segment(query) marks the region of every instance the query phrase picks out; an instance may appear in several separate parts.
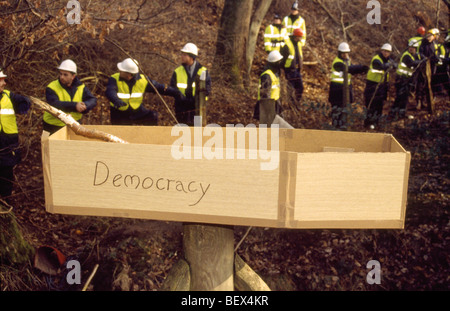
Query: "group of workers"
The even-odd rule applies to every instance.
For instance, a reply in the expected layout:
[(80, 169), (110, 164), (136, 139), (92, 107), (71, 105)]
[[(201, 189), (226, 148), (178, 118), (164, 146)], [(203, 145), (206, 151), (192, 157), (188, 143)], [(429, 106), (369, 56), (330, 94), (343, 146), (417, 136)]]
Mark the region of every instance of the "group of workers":
[[(331, 106), (331, 119), (333, 127), (339, 129), (346, 129), (348, 125), (348, 118), (352, 110), (351, 105), (354, 99), (352, 83), (352, 75), (366, 74), (366, 83), (363, 96), (366, 109), (364, 126), (369, 129), (375, 129), (378, 125), (383, 112), (384, 102), (388, 97), (390, 74), (396, 72), (396, 97), (388, 117), (391, 121), (405, 118), (410, 94), (413, 94), (416, 100), (416, 109), (421, 109), (426, 103), (427, 107), (431, 112), (432, 94), (443, 93), (450, 97), (450, 88), (448, 67), (450, 46), (450, 35), (448, 34), (443, 43), (439, 43), (440, 30), (434, 28), (427, 31), (422, 26), (417, 29), (417, 34), (408, 40), (406, 49), (402, 53), (399, 61), (395, 61), (391, 56), (393, 47), (388, 43), (383, 44), (379, 52), (374, 55), (370, 62), (369, 66), (352, 64), (349, 55), (351, 51), (348, 42), (341, 42), (338, 47), (336, 56), (332, 63), (328, 99)], [(291, 8), (291, 14), (283, 18), (276, 14), (272, 23), (266, 27), (264, 35), (264, 49), (268, 53), (267, 64), (260, 76), (258, 90), (258, 99), (254, 112), (254, 119), (260, 119), (260, 104), (275, 105), (275, 113), (279, 114), (282, 110), (280, 99), (280, 70), (284, 70), (286, 81), (295, 94), (294, 102), (298, 103), (302, 96), (303, 90), (302, 73), (303, 55), (302, 50), (306, 41), (306, 31), (305, 20), (299, 16), (298, 3), (296, 0)]]
[[(195, 106), (196, 82), (201, 75), (205, 82), (204, 93), (206, 97), (211, 91), (211, 78), (206, 68), (197, 60), (198, 54), (198, 47), (192, 43), (187, 43), (181, 50), (181, 65), (174, 70), (169, 85), (162, 84), (147, 77), (140, 73), (138, 61), (128, 58), (117, 64), (118, 72), (113, 74), (108, 80), (105, 95), (110, 102), (110, 119), (112, 125), (157, 125), (158, 116), (156, 112), (148, 109), (143, 105), (144, 93), (158, 93), (162, 95), (170, 96), (175, 99), (175, 115), (178, 122), (193, 125), (196, 108)], [(16, 114), (24, 114), (29, 110), (31, 103), (30, 98), (5, 90), (7, 75), (0, 69), (0, 198), (8, 199), (12, 192), (14, 179), (13, 168), (21, 159), (20, 154), (18, 129), (16, 119)], [(79, 79), (76, 62), (66, 58), (57, 68), (60, 76), (46, 86), (45, 93), (47, 103), (56, 108), (70, 115), (77, 121), (81, 123), (83, 116), (97, 106), (97, 99)], [(43, 115), (43, 130), (51, 134), (66, 126), (61, 120), (46, 111)]]
[[(383, 113), (384, 102), (388, 97), (390, 74), (394, 71), (396, 75), (395, 85), (396, 91), (395, 99), (388, 115), (388, 120), (393, 121), (402, 119), (407, 117), (407, 110), (411, 93), (416, 98), (415, 109), (421, 109), (425, 104), (431, 113), (433, 94), (443, 93), (450, 96), (448, 67), (449, 63), (450, 41), (450, 35), (446, 36), (444, 43), (438, 43), (440, 32), (436, 27), (427, 31), (422, 27), (418, 27), (417, 35), (408, 40), (407, 47), (402, 53), (398, 62), (391, 58), (392, 46), (388, 43), (383, 44), (380, 50), (371, 60), (369, 66), (352, 64), (349, 57), (350, 47), (345, 41), (338, 46), (338, 54), (332, 63), (329, 95), (329, 99), (332, 109), (332, 118), (333, 126), (340, 129), (344, 129), (348, 126), (347, 117), (351, 110), (348, 106), (353, 100), (352, 75), (359, 74), (367, 74), (364, 95), (364, 103), (367, 110), (364, 122), (366, 128), (375, 129), (378, 125)], [(349, 87), (344, 87), (344, 76), (345, 76)]]

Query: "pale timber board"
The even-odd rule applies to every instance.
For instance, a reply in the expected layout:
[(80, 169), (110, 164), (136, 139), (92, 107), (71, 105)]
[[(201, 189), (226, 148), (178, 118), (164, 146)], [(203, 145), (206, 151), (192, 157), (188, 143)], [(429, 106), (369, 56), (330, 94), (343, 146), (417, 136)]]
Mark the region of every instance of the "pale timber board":
[[(171, 219), (170, 214), (185, 215), (203, 215), (207, 217), (228, 217), (269, 220), (276, 221), (278, 214), (278, 170), (260, 171), (260, 160), (208, 160), (202, 159), (176, 160), (171, 156), (171, 146), (135, 144), (117, 144), (92, 141), (71, 141), (50, 139), (48, 152), (51, 165), (50, 180), (53, 196), (53, 212), (59, 212), (58, 207), (70, 206), (75, 209), (74, 213), (81, 212), (95, 215), (95, 209), (102, 209), (99, 215), (114, 215), (114, 210), (127, 211), (129, 217), (136, 215), (143, 216), (146, 211), (167, 214), (167, 220)], [(165, 188), (159, 191), (155, 185), (161, 177), (159, 188)], [(127, 175), (128, 187), (124, 184)]]
[(399, 221), (403, 219), (404, 199), (403, 193), (404, 188), (407, 154), (403, 153), (306, 153), (298, 154), (296, 183), (294, 221), (301, 221), (325, 222), (336, 221), (343, 223), (348, 222), (354, 222), (353, 227), (359, 221), (363, 222), (370, 221)]

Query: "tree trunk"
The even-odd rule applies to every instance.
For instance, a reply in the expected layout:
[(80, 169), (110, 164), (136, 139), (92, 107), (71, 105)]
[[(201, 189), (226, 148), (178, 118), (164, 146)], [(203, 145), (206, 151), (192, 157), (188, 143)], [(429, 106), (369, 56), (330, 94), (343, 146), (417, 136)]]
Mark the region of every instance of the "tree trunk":
[(217, 39), (215, 61), (215, 71), (227, 76), (228, 80), (235, 86), (242, 86), (243, 80), (241, 71), (245, 66), (245, 52), (247, 39), (249, 32), (249, 28), (253, 5), (254, 0), (225, 0), (224, 8), (222, 13), (218, 35)]
[(246, 65), (247, 73), (246, 71), (247, 76), (250, 76), (251, 69), (254, 55), (256, 48), (259, 30), (260, 30), (261, 24), (273, 0), (261, 0), (258, 5), (252, 18), (249, 30), (246, 52)]

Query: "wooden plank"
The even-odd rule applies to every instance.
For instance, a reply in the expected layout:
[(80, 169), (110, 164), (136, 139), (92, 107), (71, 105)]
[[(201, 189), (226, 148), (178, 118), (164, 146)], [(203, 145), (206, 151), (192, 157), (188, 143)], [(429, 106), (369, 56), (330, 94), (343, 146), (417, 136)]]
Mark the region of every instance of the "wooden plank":
[[(209, 219), (220, 216), (232, 218), (252, 218), (276, 222), (278, 213), (278, 170), (268, 171), (260, 171), (260, 160), (206, 160), (202, 159), (176, 160), (171, 156), (170, 146), (131, 144), (127, 145), (88, 141), (49, 141), (49, 158), (52, 159), (50, 177), (53, 199), (53, 212), (73, 210), (75, 214), (88, 211), (91, 215), (101, 210), (103, 216), (129, 213), (129, 217), (136, 215), (142, 216), (147, 212), (160, 213), (160, 217), (171, 219), (184, 215), (188, 221), (194, 219), (196, 215), (206, 215)], [(66, 165), (77, 162), (76, 166)]]

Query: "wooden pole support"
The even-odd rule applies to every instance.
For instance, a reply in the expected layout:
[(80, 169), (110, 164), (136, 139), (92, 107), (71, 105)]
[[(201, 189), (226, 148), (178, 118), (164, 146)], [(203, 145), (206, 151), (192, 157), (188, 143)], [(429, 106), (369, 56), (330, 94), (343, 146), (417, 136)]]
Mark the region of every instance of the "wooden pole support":
[(234, 291), (233, 269), (234, 259), (234, 234), (233, 227), (227, 226), (185, 223), (183, 227), (183, 246), (185, 259), (188, 263), (190, 268), (190, 291)]
[(271, 125), (274, 119), (276, 114), (275, 109), (275, 101), (271, 99), (262, 99), (259, 101), (260, 119), (259, 117), (260, 124), (266, 124), (269, 126)]
[(190, 269), (188, 264), (185, 260), (181, 259), (172, 267), (161, 289), (163, 291), (190, 291)]

